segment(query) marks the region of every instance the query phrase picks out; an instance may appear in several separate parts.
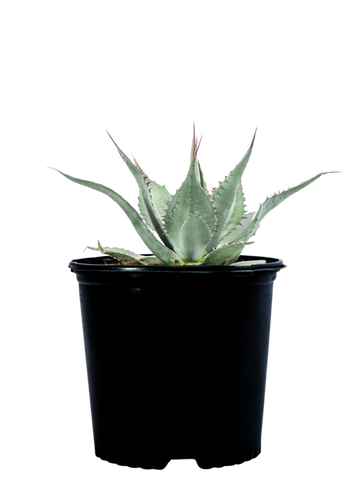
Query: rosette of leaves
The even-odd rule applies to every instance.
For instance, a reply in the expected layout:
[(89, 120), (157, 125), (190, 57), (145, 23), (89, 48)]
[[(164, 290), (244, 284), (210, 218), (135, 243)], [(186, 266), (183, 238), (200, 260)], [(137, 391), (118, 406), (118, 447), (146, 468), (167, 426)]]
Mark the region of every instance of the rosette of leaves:
[(330, 172), (323, 172), (298, 185), (266, 198), (256, 212), (247, 212), (242, 186), (242, 176), (250, 158), (253, 149), (256, 130), (250, 146), (245, 155), (225, 179), (209, 192), (198, 159), (198, 152), (201, 140), (197, 139), (194, 126), (189, 168), (186, 178), (175, 194), (171, 195), (165, 187), (151, 180), (136, 161), (132, 162), (109, 135), (121, 157), (134, 177), (139, 187), (139, 212), (135, 209), (119, 194), (104, 185), (81, 179), (59, 172), (69, 180), (105, 194), (118, 204), (131, 221), (133, 226), (154, 256), (147, 256), (136, 254), (126, 249), (115, 247), (102, 247), (99, 241), (97, 247), (87, 247), (115, 258), (121, 263), (180, 265), (188, 264), (197, 265), (244, 265), (246, 262), (237, 262), (240, 255), (252, 236), (256, 233), (263, 218), (272, 210), (290, 196), (306, 187), (323, 175)]

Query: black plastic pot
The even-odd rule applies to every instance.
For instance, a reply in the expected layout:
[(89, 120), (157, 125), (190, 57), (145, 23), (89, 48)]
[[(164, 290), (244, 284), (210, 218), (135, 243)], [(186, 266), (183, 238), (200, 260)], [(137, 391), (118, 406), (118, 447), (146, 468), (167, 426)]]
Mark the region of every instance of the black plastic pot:
[(241, 256), (242, 260), (265, 259), (267, 263), (250, 267), (176, 266), (118, 266), (107, 256), (72, 261), (69, 266), (76, 273), (79, 285), (96, 456), (113, 463), (135, 467), (163, 469), (171, 459), (195, 459), (200, 468), (207, 468), (238, 464), (256, 457), (260, 453), (273, 283), (277, 273), (284, 266), (281, 260), (271, 258)]

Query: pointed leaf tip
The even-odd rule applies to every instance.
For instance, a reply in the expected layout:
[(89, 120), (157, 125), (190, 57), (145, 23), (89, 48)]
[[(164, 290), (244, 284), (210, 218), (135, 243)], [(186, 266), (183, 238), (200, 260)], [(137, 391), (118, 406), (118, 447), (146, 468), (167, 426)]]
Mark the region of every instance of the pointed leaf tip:
[(54, 165), (50, 165), (48, 162), (43, 168), (49, 172), (56, 172), (61, 169), (58, 168), (60, 167), (55, 167)]
[(322, 170), (330, 175), (328, 176), (333, 175), (345, 175), (346, 172), (347, 171), (341, 168), (325, 168)]

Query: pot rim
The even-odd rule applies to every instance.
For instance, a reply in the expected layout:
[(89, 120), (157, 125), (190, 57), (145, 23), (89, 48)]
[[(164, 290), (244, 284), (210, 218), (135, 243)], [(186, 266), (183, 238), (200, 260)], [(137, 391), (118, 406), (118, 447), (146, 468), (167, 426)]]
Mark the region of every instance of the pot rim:
[[(266, 263), (247, 265), (123, 265), (113, 264), (118, 261), (109, 255), (105, 255), (97, 253), (71, 257), (65, 264), (65, 270), (71, 270), (71, 266), (74, 266), (76, 270), (85, 272), (92, 268), (98, 271), (102, 271), (135, 272), (143, 273), (148, 272), (163, 272), (167, 271), (190, 272), (190, 271), (197, 272), (222, 272), (227, 271), (231, 272), (242, 271), (255, 271), (276, 269), (282, 271), (288, 270), (290, 266), (283, 257), (277, 255), (259, 252), (247, 252), (240, 255), (237, 262), (243, 259), (247, 261), (253, 259), (262, 260), (266, 260)], [(107, 264), (97, 261), (89, 263), (89, 260), (102, 258), (110, 262)]]

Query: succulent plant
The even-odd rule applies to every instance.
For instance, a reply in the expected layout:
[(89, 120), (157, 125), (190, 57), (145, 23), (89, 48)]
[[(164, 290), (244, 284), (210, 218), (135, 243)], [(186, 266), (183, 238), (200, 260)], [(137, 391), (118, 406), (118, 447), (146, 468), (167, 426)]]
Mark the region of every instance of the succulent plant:
[(260, 206), (257, 212), (246, 212), (246, 206), (241, 182), (242, 176), (252, 153), (256, 132), (248, 150), (242, 159), (224, 180), (209, 193), (197, 156), (201, 140), (196, 137), (194, 125), (189, 169), (186, 178), (175, 194), (171, 195), (165, 187), (158, 184), (147, 176), (135, 159), (133, 163), (117, 145), (109, 134), (121, 157), (133, 175), (139, 187), (139, 213), (119, 194), (107, 187), (97, 183), (76, 178), (61, 172), (65, 177), (74, 182), (106, 194), (120, 206), (131, 221), (135, 229), (154, 256), (139, 255), (124, 249), (102, 247), (99, 241), (97, 247), (87, 247), (110, 256), (123, 263), (181, 265), (185, 264), (202, 265), (237, 265), (245, 262), (237, 262), (239, 256), (251, 237), (256, 233), (263, 218), (274, 208), (290, 196), (306, 187), (323, 175), (330, 172), (321, 173), (298, 185), (268, 197)]

